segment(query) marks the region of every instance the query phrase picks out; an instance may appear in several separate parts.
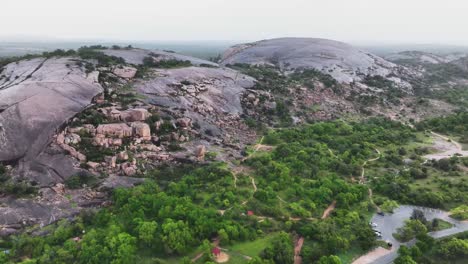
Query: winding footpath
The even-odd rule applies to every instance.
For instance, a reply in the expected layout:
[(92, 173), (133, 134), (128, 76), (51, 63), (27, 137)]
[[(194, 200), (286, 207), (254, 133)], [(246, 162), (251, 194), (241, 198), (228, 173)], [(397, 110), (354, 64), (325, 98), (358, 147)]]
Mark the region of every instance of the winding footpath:
[(359, 182), (360, 184), (364, 184), (365, 182), (365, 167), (369, 161), (370, 162), (375, 161), (380, 159), (381, 155), (381, 152), (377, 149), (374, 150), (378, 153), (378, 156), (374, 158), (370, 159), (369, 159), (365, 161), (364, 162), (361, 167), (362, 167), (360, 180)]

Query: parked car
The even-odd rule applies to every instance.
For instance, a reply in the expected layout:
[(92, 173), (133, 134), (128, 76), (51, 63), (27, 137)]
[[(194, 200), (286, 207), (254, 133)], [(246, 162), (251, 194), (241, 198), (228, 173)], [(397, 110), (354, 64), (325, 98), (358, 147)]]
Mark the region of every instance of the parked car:
[(379, 215), (382, 216), (386, 215), (383, 213), (385, 212), (380, 211), (376, 213)]
[(371, 222), (369, 224), (373, 227), (375, 228), (379, 226), (375, 223)]

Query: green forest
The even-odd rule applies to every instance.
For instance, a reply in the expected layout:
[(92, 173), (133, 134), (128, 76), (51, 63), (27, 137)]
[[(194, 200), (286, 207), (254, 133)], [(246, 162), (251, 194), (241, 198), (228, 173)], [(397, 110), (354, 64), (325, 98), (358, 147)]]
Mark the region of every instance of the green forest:
[[(45, 228), (41, 235), (31, 236), (37, 227), (31, 227), (29, 231), (0, 242), (0, 247), (9, 249), (8, 253), (0, 253), (0, 263), (211, 263), (213, 259), (212, 249), (215, 244), (231, 253), (230, 263), (294, 263), (294, 241), (298, 238), (304, 239), (301, 255), (304, 263), (349, 263), (354, 258), (386, 242), (377, 239), (369, 223), (371, 216), (380, 209), (391, 210), (399, 204), (421, 205), (448, 210), (458, 208), (461, 218), (466, 217), (462, 207), (467, 204), (467, 173), (468, 159), (455, 157), (447, 160), (424, 162), (422, 156), (428, 153), (429, 130), (444, 132), (454, 131), (456, 137), (466, 137), (466, 114), (460, 113), (447, 118), (430, 120), (417, 124), (414, 128), (382, 118), (375, 118), (354, 122), (337, 121), (319, 122), (298, 127), (269, 130), (257, 144), (246, 149), (248, 156), (242, 161), (231, 164), (216, 162), (175, 166), (166, 165), (147, 171), (145, 183), (134, 188), (113, 190), (111, 206), (102, 209), (85, 211), (71, 221), (64, 220)], [(435, 242), (419, 229), (415, 234), (422, 239), (411, 249), (401, 247), (396, 263), (439, 263), (433, 259), (444, 259), (457, 263), (467, 256), (467, 235)], [(422, 252), (427, 252), (432, 258), (422, 258)], [(324, 213), (331, 204), (334, 208), (328, 214)]]

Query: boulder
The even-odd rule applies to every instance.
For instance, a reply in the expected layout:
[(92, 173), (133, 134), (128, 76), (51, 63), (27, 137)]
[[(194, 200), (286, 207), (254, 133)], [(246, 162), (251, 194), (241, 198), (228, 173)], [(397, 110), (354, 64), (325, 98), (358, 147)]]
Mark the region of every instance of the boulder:
[(99, 146), (104, 146), (108, 144), (107, 139), (104, 134), (97, 134), (94, 138), (94, 145)]
[(56, 184), (55, 186), (51, 187), (53, 191), (55, 191), (56, 194), (63, 196), (65, 192), (65, 185), (61, 183)]
[(128, 160), (129, 158), (129, 156), (127, 152), (125, 151), (123, 151), (118, 154), (118, 159), (121, 160)]
[(116, 167), (117, 157), (115, 156), (106, 156), (105, 159), (105, 161), (107, 165), (108, 166), (112, 168), (115, 168)]
[(151, 144), (143, 144), (139, 145), (139, 147), (141, 150), (145, 150), (148, 151), (157, 152), (161, 151), (161, 148), (155, 145)]
[(90, 161), (86, 163), (89, 168), (95, 170), (100, 166), (100, 163), (97, 163), (95, 162)]
[(149, 125), (145, 123), (141, 122), (134, 122), (130, 124), (133, 129), (133, 132), (136, 137), (139, 137), (143, 139), (144, 140), (151, 140), (151, 131)]
[(104, 94), (100, 94), (94, 98), (93, 101), (97, 104), (101, 104), (105, 102), (105, 98)]
[(57, 144), (61, 145), (64, 144), (65, 138), (65, 134), (66, 133), (62, 132), (58, 134), (56, 140)]
[(107, 116), (111, 119), (115, 121), (117, 121), (121, 120), (121, 115), (122, 115), (121, 111), (118, 110), (114, 108), (111, 108), (113, 109), (109, 109), (111, 110), (109, 111)]
[(168, 154), (158, 154), (156, 158), (156, 159), (161, 161), (165, 161), (169, 160), (171, 156)]
[(108, 138), (104, 136), (106, 135), (101, 134), (97, 134), (94, 138), (94, 145), (106, 147), (106, 148), (112, 146), (120, 146), (124, 143), (123, 142), (122, 138)]
[(64, 142), (66, 144), (77, 144), (81, 141), (81, 137), (78, 134), (72, 133), (65, 135)]
[(177, 120), (177, 124), (181, 127), (183, 128), (187, 128), (192, 126), (192, 120), (190, 118), (186, 117), (182, 118), (181, 118)]
[(126, 176), (132, 176), (136, 174), (136, 169), (133, 167), (128, 167), (124, 169), (123, 170)]
[(125, 66), (120, 66), (113, 69), (113, 73), (118, 76), (122, 78), (130, 79), (134, 78), (137, 72), (137, 69), (133, 67)]
[(125, 122), (145, 121), (147, 119), (152, 115), (145, 109), (130, 109), (122, 112), (121, 111), (120, 118), (121, 120)]
[(206, 153), (206, 147), (204, 145), (200, 145), (196, 147), (195, 151), (195, 155), (197, 159), (197, 160), (202, 161), (203, 161)]
[(83, 128), (86, 132), (92, 134), (90, 135), (94, 135), (96, 132), (96, 128), (91, 124), (87, 124), (83, 125)]
[[(114, 124), (102, 124), (97, 127), (97, 133), (100, 134), (112, 137), (122, 138), (126, 137), (130, 137), (133, 135), (133, 131), (131, 127), (124, 123), (116, 123)], [(148, 128), (149, 130), (149, 125)]]
[(84, 129), (84, 128), (85, 127), (69, 127), (68, 129), (67, 127), (67, 132), (72, 133), (76, 133), (74, 134), (79, 133)]
[(109, 138), (108, 141), (108, 145), (111, 146), (122, 146), (123, 142), (124, 141), (120, 138)]
[(77, 159), (81, 162), (85, 162), (86, 160), (86, 156), (83, 154), (79, 152), (73, 147), (70, 146), (66, 144), (61, 144), (63, 145), (60, 145), (64, 150), (68, 152), (71, 156)]

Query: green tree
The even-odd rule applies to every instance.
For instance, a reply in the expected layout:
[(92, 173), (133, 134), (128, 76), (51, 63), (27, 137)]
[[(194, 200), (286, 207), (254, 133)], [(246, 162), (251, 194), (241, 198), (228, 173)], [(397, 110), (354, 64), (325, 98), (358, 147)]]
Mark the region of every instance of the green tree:
[(448, 259), (463, 258), (468, 257), (468, 240), (465, 240), (456, 238), (452, 238), (446, 242), (444, 240), (443, 242), (439, 242), (437, 247), (436, 250), (437, 254), (443, 257)]
[(342, 263), (341, 259), (337, 256), (333, 255), (329, 256), (322, 256), (317, 263), (318, 264), (340, 264)]
[(396, 201), (392, 200), (387, 200), (380, 206), (383, 211), (390, 213), (392, 213), (394, 209), (398, 207), (399, 205)]
[(262, 253), (262, 258), (271, 260), (277, 264), (292, 264), (294, 260), (294, 249), (292, 241), (290, 235), (284, 232), (280, 232), (273, 240), (271, 246), (268, 246)]
[(405, 221), (405, 225), (402, 227), (397, 229), (397, 235), (399, 239), (400, 240), (404, 242), (408, 241), (416, 237), (417, 236), (422, 235), (427, 233), (427, 227), (422, 223), (418, 220), (409, 220)]
[(162, 226), (163, 234), (162, 238), (168, 248), (173, 251), (180, 254), (185, 252), (189, 247), (193, 243), (194, 239), (190, 231), (188, 224), (180, 220), (175, 222), (171, 219), (167, 219), (165, 223)]
[(156, 222), (154, 221), (149, 222), (147, 221), (141, 221), (138, 225), (137, 229), (138, 231), (138, 238), (142, 241), (148, 245), (150, 245), (153, 241), (154, 243), (156, 233), (158, 226)]
[(0, 252), (0, 264), (6, 264), (8, 262), (8, 258), (6, 254), (4, 252)]
[(224, 229), (220, 229), (218, 232), (218, 234), (220, 241), (223, 245), (229, 244), (229, 236), (225, 230)]
[(376, 239), (376, 237), (373, 230), (372, 229), (369, 225), (360, 225), (355, 228), (357, 237), (357, 240), (360, 246), (363, 250), (367, 250), (371, 248), (375, 243)]
[(416, 264), (418, 263), (414, 261), (411, 256), (407, 255), (408, 256), (400, 256), (395, 259), (394, 264)]
[(136, 238), (126, 233), (120, 233), (115, 237), (111, 237), (108, 242), (110, 251), (112, 252), (113, 256), (112, 264), (120, 264), (133, 263), (135, 262), (136, 250), (137, 249), (136, 244)]

